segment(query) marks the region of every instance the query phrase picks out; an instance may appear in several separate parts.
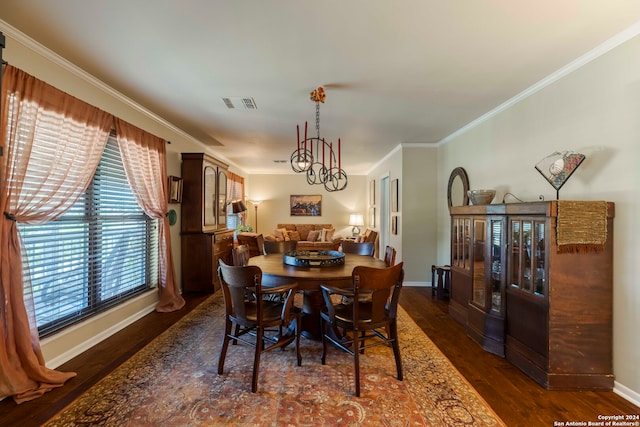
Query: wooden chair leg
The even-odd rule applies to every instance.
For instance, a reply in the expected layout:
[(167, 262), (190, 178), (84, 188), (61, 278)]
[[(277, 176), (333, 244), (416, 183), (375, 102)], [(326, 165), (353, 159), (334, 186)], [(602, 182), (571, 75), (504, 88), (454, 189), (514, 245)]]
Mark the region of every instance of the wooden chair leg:
[[(234, 336), (238, 337), (240, 330), (240, 325), (236, 323), (235, 328)], [(237, 345), (237, 339), (234, 339), (232, 343), (233, 345)]]
[(229, 335), (231, 331), (231, 322), (227, 321), (226, 320), (224, 336), (222, 346), (220, 352), (218, 366), (218, 373), (219, 375), (223, 374), (223, 369), (227, 351), (229, 342)]
[(295, 323), (295, 327), (296, 341), (295, 341), (297, 360), (297, 366), (301, 366), (302, 362), (302, 359), (300, 347), (301, 325), (301, 315), (298, 315), (294, 321)]
[(325, 322), (322, 318), (321, 320), (321, 332), (323, 348), (321, 358), (321, 364), (324, 365), (326, 364), (327, 342), (327, 339), (325, 334), (327, 333), (327, 322)]
[(359, 345), (358, 334), (357, 330), (353, 332), (354, 342), (353, 352), (354, 356), (354, 362), (355, 384), (355, 395), (360, 398), (360, 380), (359, 357), (359, 353), (358, 349)]
[(401, 357), (400, 353), (398, 337), (397, 330), (397, 325), (395, 322), (390, 325), (390, 330), (391, 334), (390, 338), (392, 339), (392, 346), (395, 360), (396, 364), (397, 374), (397, 379), (401, 381), (403, 380), (403, 373)]
[(259, 374), (260, 358), (262, 351), (263, 345), (261, 344), (263, 341), (263, 335), (264, 333), (263, 328), (259, 327), (256, 330), (256, 342), (254, 360), (252, 379), (252, 392), (254, 393), (257, 391), (258, 375)]

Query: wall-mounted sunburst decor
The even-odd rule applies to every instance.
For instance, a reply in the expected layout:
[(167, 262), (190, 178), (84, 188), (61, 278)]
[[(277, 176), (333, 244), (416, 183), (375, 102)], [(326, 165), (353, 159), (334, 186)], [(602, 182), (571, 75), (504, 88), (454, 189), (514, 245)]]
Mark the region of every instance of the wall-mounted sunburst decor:
[(544, 158), (534, 166), (556, 190), (556, 198), (559, 199), (559, 190), (585, 159), (585, 155), (575, 152), (567, 151), (556, 152)]

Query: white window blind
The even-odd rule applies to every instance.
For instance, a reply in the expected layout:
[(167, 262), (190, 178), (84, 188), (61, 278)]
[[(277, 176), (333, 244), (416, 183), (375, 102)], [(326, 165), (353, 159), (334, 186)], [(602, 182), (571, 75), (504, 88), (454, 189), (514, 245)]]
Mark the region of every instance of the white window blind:
[[(83, 196), (73, 206), (58, 219), (44, 224), (18, 224), (26, 251), (25, 256), (24, 273), (30, 275), (38, 329), (43, 336), (93, 314), (158, 285), (158, 232), (157, 221), (148, 217), (137, 204), (125, 175), (116, 139), (111, 136), (103, 154), (94, 178)], [(27, 178), (24, 185), (38, 185), (38, 181)]]
[[(228, 180), (228, 186), (227, 190), (228, 198), (229, 202), (240, 200), (243, 200), (244, 194), (244, 179), (236, 174), (229, 173)], [(235, 230), (240, 223), (240, 216), (233, 213), (229, 206), (228, 212), (227, 219), (227, 228)]]

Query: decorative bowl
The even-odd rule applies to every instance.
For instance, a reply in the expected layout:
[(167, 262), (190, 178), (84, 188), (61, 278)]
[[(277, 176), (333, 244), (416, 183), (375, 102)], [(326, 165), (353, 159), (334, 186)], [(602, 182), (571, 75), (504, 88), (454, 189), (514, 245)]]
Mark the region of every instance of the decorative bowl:
[(490, 204), (493, 200), (495, 196), (496, 191), (491, 189), (483, 189), (481, 190), (469, 190), (467, 193), (470, 200), (473, 205), (485, 205)]
[(332, 250), (320, 250), (316, 251), (295, 251), (285, 252), (283, 255), (283, 260), (284, 264), (293, 266), (304, 267), (327, 267), (343, 265), (345, 264), (345, 255), (343, 252)]

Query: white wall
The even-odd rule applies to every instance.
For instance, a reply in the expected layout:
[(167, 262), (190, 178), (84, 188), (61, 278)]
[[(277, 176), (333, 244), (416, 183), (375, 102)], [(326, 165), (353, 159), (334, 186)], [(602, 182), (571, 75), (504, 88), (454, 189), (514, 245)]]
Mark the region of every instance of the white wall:
[[(640, 251), (639, 203), (640, 197), (640, 168), (636, 164), (640, 159), (640, 35), (630, 40), (485, 121), (442, 145), (439, 150), (438, 200), (445, 201), (448, 176), (456, 166), (463, 166), (468, 173), (471, 188), (497, 188), (496, 200), (501, 201), (504, 194), (509, 191), (525, 201), (536, 201), (541, 194), (548, 200), (555, 199), (555, 191), (533, 167), (537, 162), (554, 151), (575, 150), (588, 157), (560, 191), (560, 199), (603, 200), (615, 202), (614, 238), (614, 313), (613, 350), (616, 391), (640, 403), (640, 337), (638, 331), (640, 320), (640, 296), (638, 255)], [(438, 213), (438, 257), (442, 263), (449, 259), (449, 214), (445, 203), (440, 203)]]

